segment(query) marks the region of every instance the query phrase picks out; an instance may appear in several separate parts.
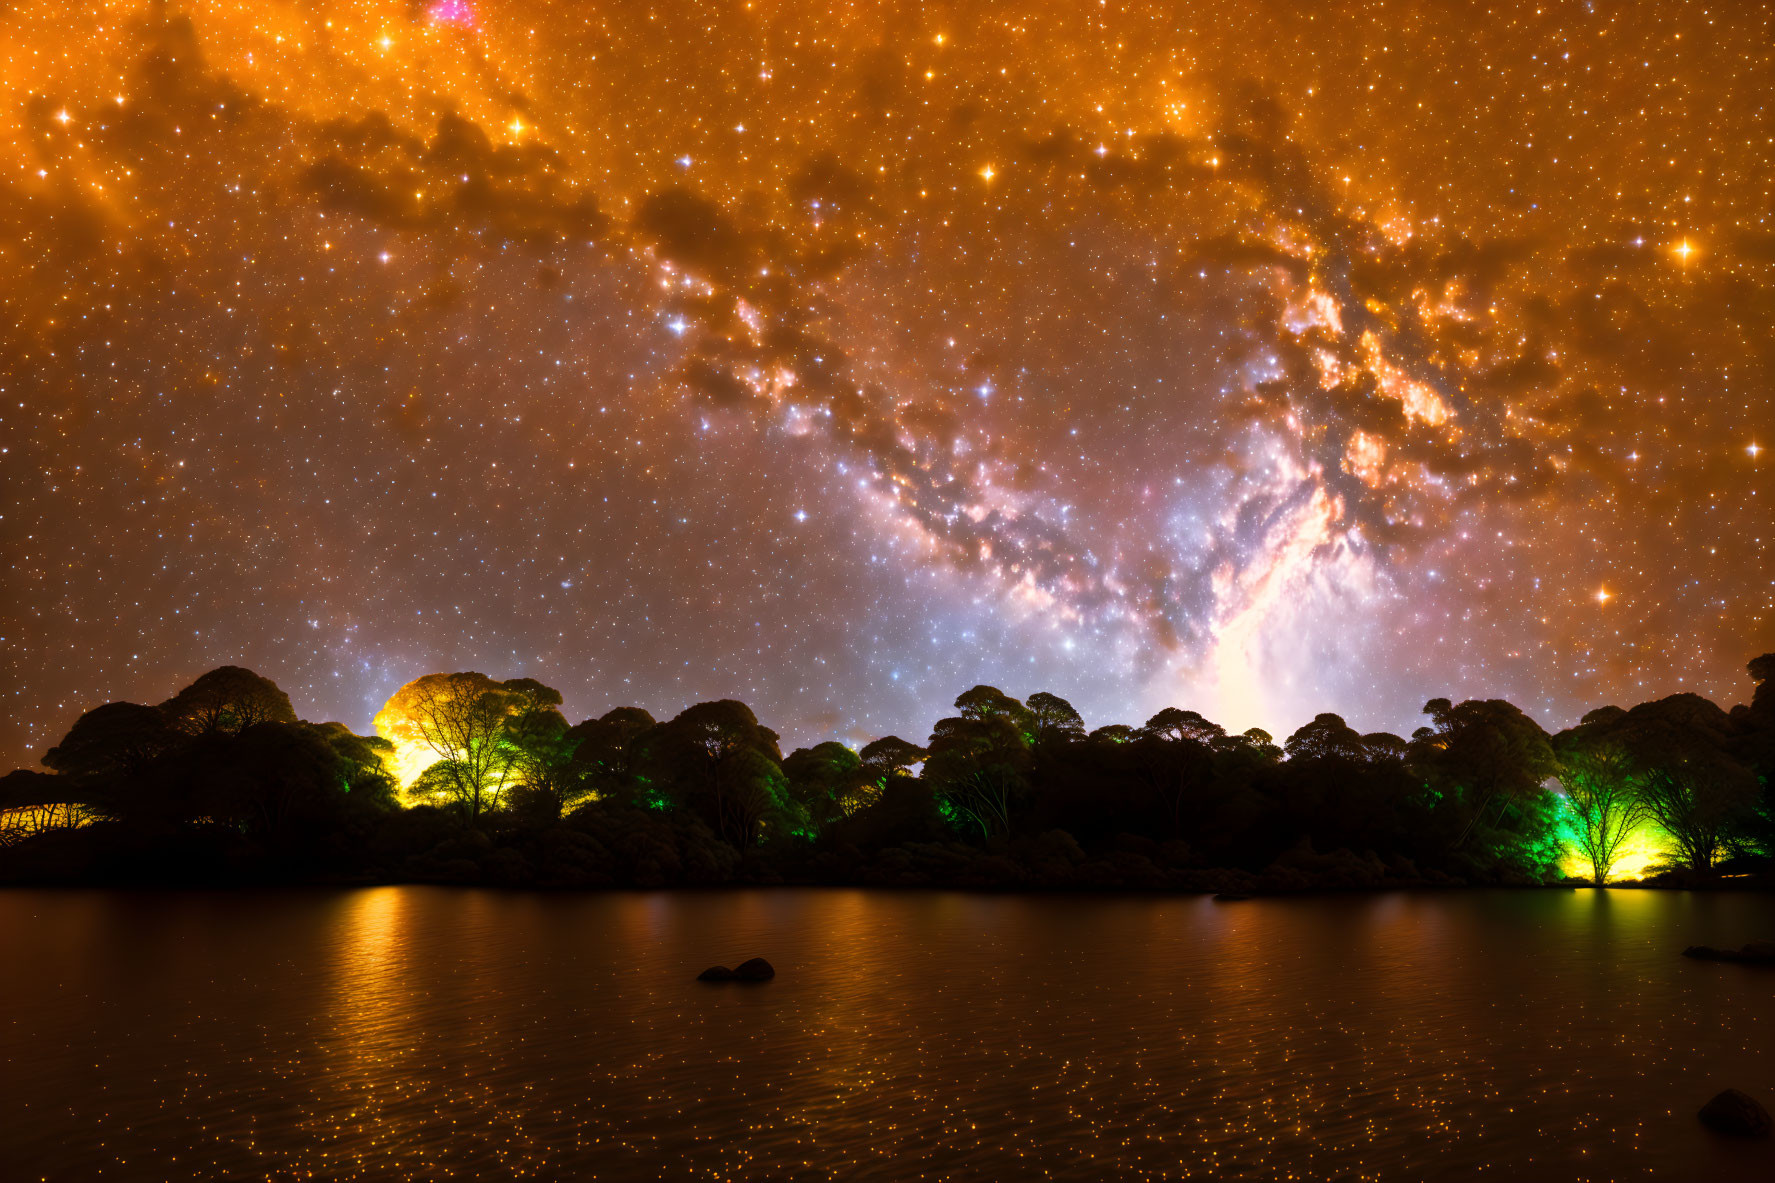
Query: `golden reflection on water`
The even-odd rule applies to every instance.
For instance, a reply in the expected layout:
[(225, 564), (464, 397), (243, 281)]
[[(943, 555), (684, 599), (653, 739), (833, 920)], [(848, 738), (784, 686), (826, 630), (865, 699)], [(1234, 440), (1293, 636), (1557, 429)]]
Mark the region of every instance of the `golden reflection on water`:
[(380, 887), (339, 897), (339, 935), (332, 973), (332, 994), (329, 1012), (335, 1026), (329, 1045), (342, 1059), (330, 1074), (352, 1081), (363, 1077), (389, 1053), (385, 1033), (405, 1027), (407, 1020), (401, 997), (412, 988), (400, 955), (404, 931), (404, 915), (410, 895), (395, 887)]
[(333, 1148), (322, 1152), (334, 1163), (360, 1169), (378, 1159), (413, 1160), (403, 1150), (410, 1138), (401, 1103), (407, 1090), (424, 1084), (405, 1072), (406, 1049), (400, 1044), (400, 1034), (410, 1029), (406, 997), (413, 988), (402, 953), (410, 893), (386, 886), (335, 897), (337, 939), (332, 946), (327, 1000), (318, 1025), (314, 1097), (298, 1125), (320, 1145)]
[[(1775, 1012), (1763, 977), (1675, 955), (1690, 940), (1728, 943), (1775, 930), (1768, 898), (1609, 891), (1459, 893), (1249, 901), (802, 891), (562, 895), (383, 887), (353, 892), (140, 897), (105, 893), (0, 893), (0, 940), (18, 956), (0, 975), (0, 1005), (32, 1022), (0, 1028), (0, 1142), (22, 1166), (53, 1177), (578, 1178), (1014, 1179), (1019, 1178), (1476, 1178), (1761, 1177), (1765, 1168), (1703, 1134), (1689, 1115), (1723, 1082), (1775, 1095), (1767, 1064)], [(703, 966), (767, 955), (780, 975), (764, 986), (709, 987), (691, 980)]]

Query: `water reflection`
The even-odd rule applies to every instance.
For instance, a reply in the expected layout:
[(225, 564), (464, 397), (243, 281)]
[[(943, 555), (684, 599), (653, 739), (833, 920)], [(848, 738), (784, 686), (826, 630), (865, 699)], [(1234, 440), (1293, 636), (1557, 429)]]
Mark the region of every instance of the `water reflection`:
[[(1767, 1147), (1730, 1148), (1699, 1129), (1692, 1109), (1724, 1083), (1774, 1098), (1769, 978), (1675, 956), (1687, 942), (1730, 944), (1775, 932), (1775, 911), (1764, 897), (1583, 891), (1381, 896), (1221, 903), (1199, 898), (1036, 898), (851, 892), (547, 895), (384, 887), (356, 892), (247, 895), (0, 893), (0, 995), (14, 1021), (0, 1028), (0, 1139), (19, 1178), (265, 1177), (904, 1178), (1452, 1178), (1767, 1178)], [(709, 988), (691, 980), (704, 965), (769, 955), (781, 975), (765, 987)]]

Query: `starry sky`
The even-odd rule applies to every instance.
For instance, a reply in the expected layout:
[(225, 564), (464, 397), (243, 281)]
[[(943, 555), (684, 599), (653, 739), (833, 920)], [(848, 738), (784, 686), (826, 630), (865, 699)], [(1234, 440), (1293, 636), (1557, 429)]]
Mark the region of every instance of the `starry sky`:
[(363, 728), (397, 686), (423, 672), (469, 669), (555, 685), (575, 720), (629, 702), (665, 716), (698, 699), (742, 697), (790, 743), (924, 732), (968, 685), (1062, 693), (1097, 727), (1175, 705), (1284, 734), (1319, 710), (1408, 733), (1428, 696), (1506, 696), (1555, 728), (1595, 705), (1693, 689), (1730, 703), (1748, 698), (1744, 661), (1775, 646), (1767, 474), (1775, 441), (1775, 132), (1770, 15), (1757, 4), (1120, 3), (833, 3), (448, 0), (76, 4), (21, 1), (0, 8), (0, 321), (1, 757), (31, 763), (83, 710), (115, 698), (157, 702), (211, 666), (242, 663), (278, 681), (304, 716)]

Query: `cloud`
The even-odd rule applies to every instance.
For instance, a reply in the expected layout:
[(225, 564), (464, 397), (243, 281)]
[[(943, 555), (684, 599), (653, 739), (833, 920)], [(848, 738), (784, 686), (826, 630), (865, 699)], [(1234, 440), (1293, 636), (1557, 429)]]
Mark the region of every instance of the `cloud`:
[(306, 169), (305, 182), (326, 206), (391, 228), (465, 234), (532, 246), (589, 240), (605, 231), (608, 224), (594, 195), (578, 190), (566, 175), (557, 154), (541, 144), (497, 143), (484, 128), (455, 113), (442, 114), (429, 141), (399, 133), (385, 114), (374, 112), (356, 119), (332, 121), (314, 130), (316, 161)]

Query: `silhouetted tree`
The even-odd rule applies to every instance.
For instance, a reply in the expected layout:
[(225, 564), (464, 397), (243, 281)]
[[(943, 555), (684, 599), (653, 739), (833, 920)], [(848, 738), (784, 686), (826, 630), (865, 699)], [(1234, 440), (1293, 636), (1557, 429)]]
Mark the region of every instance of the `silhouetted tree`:
[(1775, 652), (1754, 658), (1747, 666), (1754, 683), (1753, 700), (1744, 711), (1745, 725), (1742, 741), (1744, 761), (1756, 776), (1759, 787), (1756, 805), (1749, 820), (1748, 835), (1765, 858), (1775, 857)]
[(1193, 797), (1200, 799), (1213, 773), (1212, 744), (1226, 737), (1224, 729), (1192, 711), (1166, 707), (1148, 719), (1133, 745), (1141, 777), (1154, 796), (1169, 837), (1182, 837), (1185, 805)]
[(1213, 746), (1217, 752), (1235, 756), (1258, 765), (1273, 765), (1282, 761), (1285, 757), (1284, 750), (1276, 745), (1270, 733), (1260, 728), (1253, 727), (1239, 734), (1223, 736), (1213, 741)]
[(1038, 749), (1045, 746), (1057, 746), (1083, 740), (1086, 734), (1082, 719), (1076, 709), (1066, 700), (1048, 692), (1037, 692), (1028, 699), (1026, 705), (1030, 721), (1032, 745)]
[(963, 718), (979, 721), (1001, 718), (1007, 721), (1023, 734), (1026, 744), (1034, 740), (1034, 722), (1030, 712), (1024, 704), (994, 687), (978, 684), (955, 699), (955, 707)]
[(1543, 843), (1555, 813), (1545, 787), (1558, 768), (1548, 736), (1541, 727), (1510, 703), (1500, 700), (1468, 700), (1456, 705), (1445, 699), (1435, 699), (1424, 705), (1433, 725), (1414, 736), (1411, 752), (1413, 764), (1442, 799), (1458, 808), (1463, 823), (1454, 843), (1458, 850), (1477, 832), (1503, 830), (1519, 842)]
[(936, 799), (963, 827), (978, 829), (984, 839), (1010, 831), (1014, 809), (1027, 791), (1031, 761), (1029, 712), (1016, 700), (993, 687), (978, 686), (958, 697), (954, 705), (962, 714), (937, 722), (928, 745), (923, 777), (930, 782)]
[(152, 761), (180, 744), (184, 739), (159, 708), (117, 701), (83, 713), (64, 738), (41, 758), (44, 765), (56, 772), (73, 778), (89, 780), (139, 775)]
[(859, 754), (838, 741), (827, 741), (810, 748), (797, 749), (783, 761), (782, 770), (787, 780), (790, 795), (800, 806), (817, 832), (839, 818), (851, 814), (865, 802), (864, 786), (868, 784)]
[(296, 723), (297, 715), (287, 695), (271, 681), (245, 668), (229, 665), (209, 671), (159, 707), (172, 725), (192, 735), (216, 733), (236, 734), (261, 722)]
[(909, 776), (912, 766), (922, 763), (926, 757), (926, 750), (896, 736), (890, 735), (870, 742), (859, 752), (862, 769), (868, 781), (878, 793), (886, 788), (890, 779)]
[(1286, 740), (1286, 764), (1264, 766), (1262, 744), (1251, 736), (1253, 783), (1269, 787), (1277, 829), (1298, 836), (1287, 857), (1310, 864), (1319, 851), (1385, 851), (1396, 854), (1406, 842), (1406, 813), (1415, 789), (1401, 758), (1404, 741), (1387, 733), (1359, 734), (1336, 714), (1320, 714)]
[(204, 736), (161, 774), (182, 781), (187, 790), (192, 813), (213, 823), (229, 825), (279, 851), (299, 853), (339, 827), (354, 771), (324, 728), (293, 722), (259, 722), (232, 735), (220, 731)]
[(1212, 745), (1225, 737), (1226, 733), (1220, 725), (1211, 722), (1195, 711), (1172, 707), (1162, 709), (1147, 720), (1142, 730), (1146, 734), (1160, 739), (1174, 742), (1187, 740), (1204, 745)]
[(1381, 764), (1397, 762), (1403, 762), (1409, 751), (1409, 743), (1401, 737), (1387, 732), (1376, 732), (1363, 735), (1361, 741), (1365, 760), (1372, 764), (1377, 763)]
[(1756, 807), (1757, 787), (1754, 775), (1729, 753), (1730, 718), (1717, 706), (1695, 694), (1679, 694), (1634, 707), (1617, 723), (1639, 769), (1639, 793), (1645, 807), (1675, 845), (1680, 859), (1691, 871), (1711, 872), (1726, 836)]
[[(1114, 724), (1089, 732), (1064, 698), (1042, 691), (1025, 703), (984, 684), (962, 694), (922, 748), (890, 735), (855, 751), (830, 740), (782, 756), (777, 736), (739, 701), (700, 702), (663, 723), (627, 706), (569, 728), (557, 692), (531, 679), (496, 681), (476, 673), (427, 675), (402, 688), (377, 718), (384, 737), (358, 736), (342, 725), (300, 723), (272, 682), (234, 666), (210, 672), (159, 708), (116, 702), (86, 713), (43, 759), (56, 775), (16, 774), (0, 783), (0, 877), (25, 878), (59, 866), (67, 876), (301, 873), (329, 868), (446, 882), (658, 885), (776, 879), (920, 884), (1157, 886), (1214, 883), (1249, 873), (1273, 888), (1420, 881), (1531, 882), (1552, 872), (1558, 839), (1584, 856), (1600, 882), (1643, 815), (1665, 828), (1683, 865), (1701, 871), (1775, 847), (1775, 818), (1765, 782), (1775, 735), (1775, 654), (1752, 661), (1754, 700), (1727, 713), (1694, 695), (1593, 712), (1555, 742), (1508, 702), (1434, 700), (1410, 742), (1388, 732), (1358, 733), (1336, 714), (1320, 714), (1280, 746), (1258, 728), (1234, 736), (1197, 712), (1167, 707), (1138, 728)], [(412, 780), (402, 810), (396, 778)]]
[(768, 821), (781, 828), (795, 828), (799, 809), (787, 790), (776, 734), (759, 724), (751, 709), (733, 699), (694, 705), (638, 740), (645, 746), (645, 774), (660, 792), (671, 794), (700, 813), (715, 833), (735, 847), (746, 848), (760, 839)]
[(648, 711), (633, 707), (617, 707), (596, 719), (583, 721), (571, 727), (562, 742), (571, 750), (569, 771), (574, 783), (567, 803), (571, 805), (585, 799), (634, 801), (637, 787), (636, 779), (637, 739), (658, 725)]
[(532, 679), (512, 679), (500, 684), (502, 691), (511, 696), (511, 708), (505, 717), (500, 741), (512, 768), (512, 789), (523, 787), (530, 815), (558, 815), (579, 798), (580, 779), (571, 765), (575, 747), (568, 724), (558, 709), (563, 699), (560, 693)]
[(1284, 752), (1289, 760), (1311, 760), (1337, 758), (1353, 763), (1363, 761), (1368, 753), (1361, 735), (1347, 725), (1340, 715), (1329, 713), (1321, 713), (1290, 736), (1284, 744)]

